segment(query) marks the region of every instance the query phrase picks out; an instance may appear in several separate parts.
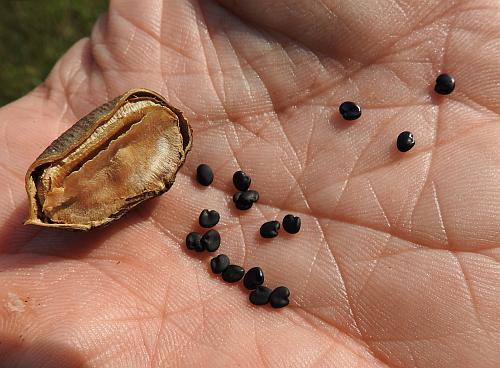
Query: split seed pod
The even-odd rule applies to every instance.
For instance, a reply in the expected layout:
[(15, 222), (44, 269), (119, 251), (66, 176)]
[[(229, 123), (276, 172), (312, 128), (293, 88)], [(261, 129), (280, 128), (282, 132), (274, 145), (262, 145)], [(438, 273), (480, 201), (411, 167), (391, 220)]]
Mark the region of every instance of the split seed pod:
[(81, 230), (90, 230), (116, 220), (141, 202), (164, 193), (172, 186), (177, 172), (184, 162), (192, 143), (192, 129), (180, 111), (172, 106), (159, 94), (145, 89), (134, 89), (99, 107), (77, 122), (50, 145), (29, 168), (26, 177), (26, 188), (29, 199), (29, 214), (26, 224)]

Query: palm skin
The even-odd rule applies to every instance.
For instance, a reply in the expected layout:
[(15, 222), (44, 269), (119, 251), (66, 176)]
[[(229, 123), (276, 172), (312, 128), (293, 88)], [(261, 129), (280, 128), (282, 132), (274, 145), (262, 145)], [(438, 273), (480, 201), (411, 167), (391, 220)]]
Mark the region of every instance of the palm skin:
[[(172, 0), (163, 2), (115, 1), (97, 24), (90, 39), (81, 40), (58, 62), (45, 84), (0, 112), (1, 135), (0, 256), (0, 361), (4, 366), (57, 367), (236, 367), (494, 367), (499, 360), (499, 312), (500, 153), (494, 142), (500, 138), (500, 3), (496, 1), (284, 1), (202, 1)], [(184, 112), (194, 129), (194, 147), (170, 192), (137, 209), (112, 226), (89, 233), (55, 231), (21, 225), (27, 207), (23, 176), (28, 166), (45, 147), (76, 120), (105, 101), (136, 86), (156, 90)], [(183, 237), (197, 227), (197, 216), (204, 207), (221, 212), (219, 228), (223, 241), (220, 250), (243, 267), (262, 266), (268, 287), (287, 285), (292, 292), (290, 306), (281, 310), (251, 306), (242, 287), (225, 284), (209, 272), (208, 257), (186, 252)], [(250, 211), (238, 212), (231, 203), (233, 172), (241, 168), (249, 174), (262, 199)], [(269, 241), (258, 237), (259, 224), (291, 213), (302, 216), (302, 231), (296, 235), (283, 234)], [(444, 97), (432, 93), (433, 81), (442, 70), (452, 73), (458, 82), (454, 94)], [(346, 123), (338, 116), (337, 107), (344, 100), (358, 101), (363, 107), (362, 119)], [(196, 167), (202, 161), (212, 166), (216, 176), (213, 186), (203, 189), (192, 179)], [(395, 137), (403, 130), (413, 131), (418, 144), (404, 155), (395, 149)]]

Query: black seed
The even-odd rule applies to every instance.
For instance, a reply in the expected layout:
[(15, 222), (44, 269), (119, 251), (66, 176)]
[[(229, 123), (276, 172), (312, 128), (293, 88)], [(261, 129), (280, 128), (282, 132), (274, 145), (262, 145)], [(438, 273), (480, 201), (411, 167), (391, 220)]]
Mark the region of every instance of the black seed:
[(403, 131), (405, 132), (400, 133), (397, 139), (397, 146), (398, 150), (402, 152), (406, 152), (410, 150), (415, 144), (415, 141), (412, 133), (407, 131)]
[(235, 204), (236, 208), (240, 209), (241, 210), (247, 210), (251, 208), (254, 202), (257, 202), (259, 199), (259, 194), (257, 191), (253, 190), (249, 190), (247, 191), (240, 191), (236, 192), (233, 196), (233, 201)]
[(291, 214), (289, 214), (284, 217), (282, 222), (283, 228), (285, 231), (291, 234), (295, 234), (298, 233), (301, 227), (301, 219), (298, 217)]
[(253, 190), (249, 190), (247, 191), (243, 191), (240, 197), (240, 201), (241, 200), (254, 203), (258, 201), (259, 199), (259, 194), (257, 191)]
[(259, 267), (254, 267), (249, 270), (246, 273), (244, 277), (243, 282), (244, 285), (246, 289), (252, 290), (261, 285), (264, 283), (264, 275), (262, 269)]
[(233, 195), (233, 201), (234, 203), (238, 202), (241, 196), (241, 194), (244, 192), (239, 191), (237, 193), (236, 191)]
[(242, 200), (240, 202), (241, 195), (244, 193), (240, 191), (237, 192), (233, 194), (233, 201), (238, 209), (241, 209), (246, 210), (252, 207), (253, 203), (248, 201)]
[(214, 177), (212, 169), (207, 165), (205, 164), (200, 164), (197, 168), (197, 180), (201, 185), (208, 186), (213, 182)]
[[(253, 202), (237, 201), (235, 201), (235, 207), (240, 210), (246, 210), (250, 209), (253, 205)], [(242, 192), (237, 192), (240, 193)]]
[(218, 211), (205, 209), (200, 213), (199, 218), (199, 225), (205, 228), (209, 228), (214, 226), (218, 223), (220, 219), (220, 215), (219, 215)]
[(245, 272), (243, 268), (237, 265), (229, 265), (222, 273), (222, 277), (224, 281), (231, 283), (233, 283), (239, 281), (243, 277)]
[(290, 293), (288, 289), (284, 286), (280, 286), (280, 287), (275, 288), (272, 292), (269, 299), (270, 303), (273, 308), (281, 308), (287, 306), (289, 303), (289, 297)]
[(455, 85), (455, 80), (451, 75), (447, 74), (440, 74), (436, 79), (436, 83), (434, 89), (436, 93), (443, 95), (447, 95), (454, 91)]
[(229, 265), (230, 263), (229, 257), (224, 254), (219, 254), (219, 255), (211, 259), (210, 264), (212, 272), (216, 274), (222, 273)]
[(233, 175), (233, 183), (236, 188), (240, 191), (245, 191), (249, 188), (251, 183), (251, 179), (247, 174), (242, 171), (236, 171)]
[(264, 286), (258, 286), (255, 290), (251, 291), (249, 297), (250, 302), (255, 305), (264, 305), (268, 303), (272, 291), (271, 289)]
[(189, 250), (194, 250), (200, 252), (202, 252), (204, 249), (200, 241), (203, 235), (197, 232), (190, 232), (186, 237), (186, 245)]
[(350, 101), (347, 101), (342, 103), (339, 107), (339, 111), (342, 117), (346, 120), (354, 120), (358, 119), (361, 115), (361, 110), (360, 106), (355, 103)]
[(215, 251), (219, 248), (221, 239), (218, 231), (211, 229), (206, 232), (201, 238), (200, 242), (204, 249), (210, 252), (214, 252)]
[(267, 238), (272, 238), (277, 236), (278, 235), (278, 231), (280, 227), (280, 223), (277, 221), (273, 220), (265, 223), (261, 225), (260, 229), (260, 233), (262, 237)]

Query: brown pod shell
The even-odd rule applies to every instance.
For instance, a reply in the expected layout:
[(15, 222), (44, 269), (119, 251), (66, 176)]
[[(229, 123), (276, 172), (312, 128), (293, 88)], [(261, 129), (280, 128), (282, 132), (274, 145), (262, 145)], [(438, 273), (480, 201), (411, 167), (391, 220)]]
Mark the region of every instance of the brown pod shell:
[(100, 106), (77, 122), (47, 147), (29, 168), (25, 180), (29, 203), (29, 214), (25, 224), (80, 230), (88, 230), (108, 224), (118, 219), (136, 205), (169, 190), (192, 145), (192, 130), (181, 111), (170, 105), (161, 95), (147, 89), (134, 89)]

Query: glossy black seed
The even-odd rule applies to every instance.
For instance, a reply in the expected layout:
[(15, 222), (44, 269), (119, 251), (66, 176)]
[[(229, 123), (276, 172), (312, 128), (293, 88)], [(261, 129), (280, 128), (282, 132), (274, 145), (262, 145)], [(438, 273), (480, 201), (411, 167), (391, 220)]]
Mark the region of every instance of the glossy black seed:
[(251, 183), (251, 179), (247, 174), (242, 171), (236, 171), (233, 175), (233, 183), (236, 188), (240, 191), (245, 191), (249, 188)]
[(205, 228), (209, 228), (214, 226), (218, 223), (220, 219), (220, 215), (219, 215), (218, 211), (205, 209), (200, 213), (199, 218), (199, 225)]
[(436, 83), (434, 89), (436, 93), (443, 95), (447, 95), (454, 91), (455, 85), (455, 78), (448, 74), (440, 74), (436, 79)]
[(347, 101), (342, 103), (339, 107), (339, 111), (342, 117), (346, 120), (354, 120), (358, 119), (361, 115), (361, 109), (359, 105), (355, 103), (350, 101)]
[(284, 217), (282, 222), (283, 228), (285, 231), (291, 234), (295, 234), (298, 233), (301, 227), (301, 221), (300, 217), (292, 215), (293, 214), (289, 214)]
[(210, 252), (214, 252), (215, 251), (219, 248), (221, 239), (218, 231), (211, 229), (206, 232), (201, 238), (200, 242), (204, 249)]
[(264, 286), (258, 286), (256, 289), (250, 292), (249, 297), (250, 302), (255, 305), (264, 305), (268, 303), (272, 291), (271, 289)]
[(278, 231), (280, 227), (280, 223), (277, 221), (273, 220), (265, 223), (261, 225), (260, 229), (260, 233), (262, 237), (267, 238), (272, 238), (277, 236), (278, 235)]
[(229, 265), (222, 273), (222, 277), (224, 281), (231, 283), (237, 282), (243, 278), (245, 272), (243, 268), (237, 265)]
[(254, 203), (258, 201), (259, 199), (259, 194), (257, 191), (253, 190), (243, 191), (240, 197), (240, 200), (242, 200)]
[(233, 194), (233, 202), (236, 203), (240, 201), (241, 195), (244, 193), (240, 191), (238, 191)]
[(229, 257), (224, 254), (219, 254), (219, 255), (211, 259), (210, 264), (212, 272), (216, 274), (222, 273), (229, 265), (230, 263)]
[[(246, 210), (250, 209), (253, 205), (253, 202), (249, 202), (236, 200), (236, 201), (233, 202), (235, 203), (235, 207), (240, 210)], [(233, 195), (233, 200), (234, 200), (234, 196)], [(238, 192), (236, 193), (240, 193), (242, 192)]]
[(197, 180), (201, 185), (208, 186), (213, 182), (214, 177), (212, 169), (207, 165), (205, 164), (200, 164), (197, 168)]
[(262, 269), (259, 267), (254, 267), (249, 270), (246, 273), (243, 280), (244, 287), (250, 290), (252, 290), (261, 285), (264, 283), (264, 275)]
[(186, 237), (186, 245), (189, 250), (194, 250), (200, 252), (202, 252), (204, 249), (203, 245), (201, 245), (201, 241), (200, 243), (202, 236), (203, 235), (197, 232), (190, 232)]
[(415, 141), (412, 133), (407, 131), (403, 131), (405, 132), (400, 133), (397, 139), (397, 146), (398, 150), (402, 152), (406, 152), (410, 150), (415, 144)]
[(259, 194), (257, 191), (253, 190), (249, 190), (247, 191), (240, 191), (236, 192), (233, 196), (233, 201), (235, 204), (236, 208), (240, 209), (241, 210), (247, 210), (251, 208), (254, 202), (257, 202), (259, 199)]
[(281, 308), (287, 306), (289, 303), (289, 297), (290, 293), (288, 289), (284, 286), (280, 286), (280, 287), (275, 288), (272, 292), (269, 299), (270, 303), (273, 308)]

